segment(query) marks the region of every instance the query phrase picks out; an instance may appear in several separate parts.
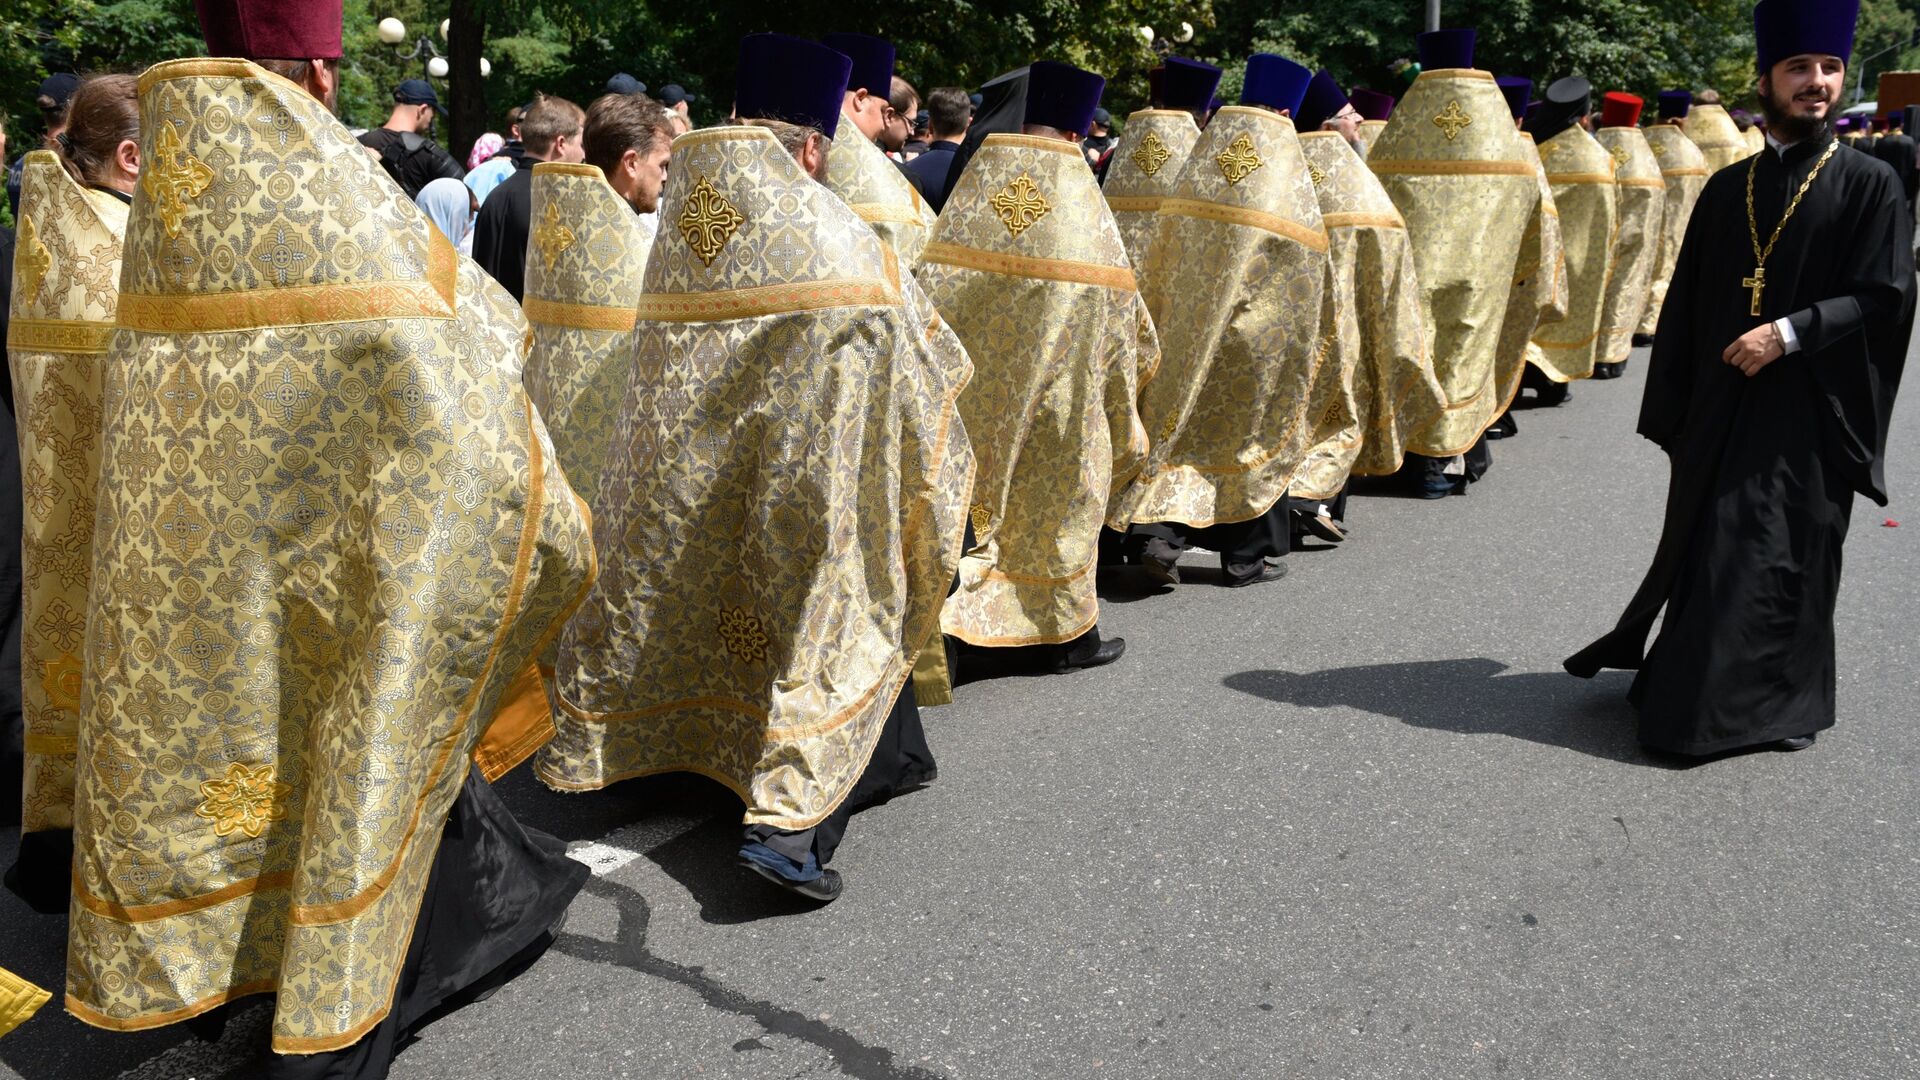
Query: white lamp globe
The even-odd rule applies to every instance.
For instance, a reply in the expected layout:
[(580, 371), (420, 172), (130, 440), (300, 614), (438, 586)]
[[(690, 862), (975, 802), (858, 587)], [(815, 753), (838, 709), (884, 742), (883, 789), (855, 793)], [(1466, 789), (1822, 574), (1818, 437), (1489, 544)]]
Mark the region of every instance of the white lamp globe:
[(439, 26), (439, 34), (444, 41), (447, 39), (450, 25), (450, 19), (443, 19)]
[(1179, 31), (1176, 37), (1176, 41), (1182, 43), (1190, 42), (1194, 34), (1194, 28), (1190, 22), (1183, 21), (1180, 25)]
[(1146, 43), (1151, 44), (1155, 38), (1155, 33), (1151, 26), (1142, 25), (1137, 28), (1137, 32)]
[(449, 72), (448, 62), (442, 57), (435, 56), (428, 60), (427, 69), (429, 76), (436, 78), (446, 78)]
[(377, 25), (377, 33), (380, 40), (384, 43), (390, 45), (397, 45), (404, 41), (406, 36), (406, 26), (399, 18), (388, 17), (380, 20)]
[(487, 58), (483, 57), (479, 61), (479, 68), (482, 78), (486, 78), (490, 77), (491, 71), (491, 66), (490, 62)]

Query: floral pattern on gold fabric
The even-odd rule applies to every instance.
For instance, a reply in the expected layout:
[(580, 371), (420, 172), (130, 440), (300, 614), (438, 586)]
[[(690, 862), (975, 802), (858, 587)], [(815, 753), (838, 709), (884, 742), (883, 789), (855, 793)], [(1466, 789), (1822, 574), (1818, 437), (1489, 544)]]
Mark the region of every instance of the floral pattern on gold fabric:
[(188, 202), (204, 193), (214, 178), (213, 170), (185, 149), (174, 123), (162, 121), (140, 180), (141, 188), (154, 203), (155, 209), (169, 236), (179, 237)]
[(1747, 142), (1734, 120), (1723, 105), (1703, 104), (1692, 107), (1683, 123), (1684, 132), (1702, 152), (1709, 175), (1752, 155), (1755, 151)]
[[(1406, 223), (1421, 293), (1421, 308), (1434, 371), (1447, 397), (1447, 410), (1425, 429), (1409, 436), (1407, 451), (1446, 458), (1470, 448), (1502, 410), (1496, 367), (1499, 341), (1526, 233), (1542, 213), (1537, 171), (1528, 161), (1496, 82), (1486, 72), (1449, 69), (1422, 73), (1404, 95), (1368, 155), (1368, 162)], [(1463, 117), (1486, 120), (1454, 128), (1451, 138), (1432, 118), (1456, 110)]]
[[(546, 269), (551, 270), (562, 252), (574, 245), (576, 238), (574, 232), (561, 221), (558, 205), (550, 202), (546, 206), (533, 235), (534, 246), (539, 250)], [(724, 243), (724, 235), (719, 242)]]
[(1675, 267), (1679, 251), (1693, 209), (1708, 178), (1706, 156), (1678, 125), (1658, 124), (1646, 129), (1645, 135), (1659, 162), (1666, 186), (1658, 258), (1653, 271), (1647, 308), (1640, 325), (1640, 333), (1654, 334)]
[[(1315, 440), (1313, 390), (1323, 367), (1338, 384), (1338, 372), (1319, 362), (1318, 347), (1331, 327), (1330, 264), (1322, 215), (1298, 137), (1289, 121), (1265, 110), (1235, 106), (1218, 111), (1193, 151), (1193, 161), (1161, 212), (1163, 221), (1148, 255), (1144, 298), (1159, 333), (1164, 363), (1139, 396), (1142, 420), (1157, 437), (1142, 468), (1108, 515), (1129, 522), (1175, 521), (1195, 526), (1249, 520), (1267, 511), (1283, 496)], [(1228, 161), (1259, 161), (1243, 170), (1224, 168)]]
[(1156, 131), (1148, 130), (1138, 145), (1128, 156), (1145, 176), (1152, 177), (1174, 156)]
[(1257, 152), (1251, 134), (1243, 132), (1215, 156), (1221, 174), (1230, 185), (1236, 185), (1264, 166), (1265, 162)]
[(1011, 180), (988, 201), (1012, 237), (1017, 238), (1053, 209), (1030, 175), (1023, 173)]
[(704, 179), (748, 218), (710, 267), (680, 242), (659, 243), (648, 261), (629, 373), (620, 391), (595, 503), (594, 540), (602, 561), (599, 583), (563, 635), (557, 661), (558, 733), (535, 760), (539, 778), (562, 791), (598, 788), (630, 776), (688, 769), (716, 779), (741, 794), (749, 822), (802, 830), (824, 819), (853, 789), (915, 659), (936, 630), (940, 605), (957, 564), (973, 457), (954, 402), (971, 371), (963, 349), (870, 227), (839, 199), (810, 180), (765, 128), (730, 125), (676, 139), (661, 215), (672, 222)]
[(975, 503), (969, 509), (969, 518), (977, 538), (985, 534), (992, 522), (992, 511), (983, 504)]
[[(387, 1013), (447, 811), (469, 772), (472, 750), (549, 629), (580, 596), (591, 562), (584, 521), (519, 380), (528, 331), (511, 297), (453, 249), (328, 111), (297, 88), (240, 61), (195, 59), (157, 64), (139, 80), (143, 160), (157, 164), (174, 151), (206, 165), (205, 188), (172, 230), (160, 196), (143, 185), (127, 220), (116, 333), (102, 369), (87, 621), (74, 821), (76, 853), (67, 976), (68, 1010), (93, 1025), (127, 1030), (175, 1022), (246, 994), (273, 993), (272, 1049), (307, 1054), (352, 1045)], [(257, 260), (260, 243), (282, 239), (306, 259)]]
[(718, 627), (718, 634), (728, 652), (744, 662), (757, 663), (766, 659), (771, 642), (757, 617), (737, 607), (732, 607), (721, 611)]
[(893, 252), (899, 267), (910, 267), (917, 260), (933, 228), (936, 215), (897, 166), (873, 141), (859, 134), (851, 119), (843, 115), (840, 135), (829, 154), (825, 186), (851, 208)]
[[(1190, 113), (1177, 110), (1146, 109), (1130, 114), (1111, 158), (1102, 193), (1107, 200), (1127, 254), (1129, 264), (1138, 278), (1144, 271), (1147, 252), (1157, 225), (1158, 202), (1174, 189), (1201, 133)], [(1166, 151), (1167, 156), (1152, 173), (1144, 169), (1134, 156), (1149, 140)]]
[(1462, 131), (1473, 123), (1473, 117), (1463, 110), (1458, 100), (1451, 100), (1443, 111), (1434, 117), (1432, 122), (1440, 128), (1449, 142), (1455, 140)]
[(38, 235), (37, 229), (32, 220), (23, 218), (18, 233), (14, 272), (17, 286), (23, 297), (30, 301), (35, 296), (53, 261), (52, 256)]
[(707, 178), (702, 176), (689, 193), (676, 220), (679, 231), (689, 247), (709, 268), (730, 239), (747, 221), (737, 208)]
[[(29, 283), (17, 275), (11, 305), (11, 357), (23, 500), (20, 694), (26, 735), (20, 818), (26, 832), (70, 828), (73, 821), (86, 607), (90, 583), (102, 405), (102, 356), (116, 313), (120, 247), (128, 210), (117, 198), (78, 187), (51, 152), (34, 151), (23, 162), (17, 259), (38, 262), (42, 281)], [(22, 340), (19, 331), (28, 326), (63, 329), (71, 333), (41, 335), (37, 341)]]
[[(941, 615), (944, 630), (974, 644), (992, 646), (1065, 642), (1082, 633), (1098, 618), (1093, 569), (1098, 536), (1114, 491), (1136, 470), (1149, 441), (1137, 411), (1138, 387), (1159, 367), (1159, 343), (1138, 292), (1091, 280), (1132, 282), (1121, 237), (1093, 176), (1074, 146), (1056, 139), (996, 133), (987, 138), (956, 185), (916, 274), (974, 362), (976, 375), (959, 405), (979, 461), (972, 501), (985, 509), (991, 526), (961, 562), (960, 585)], [(994, 197), (1024, 176), (1046, 191), (1053, 209), (1015, 239), (1002, 219)], [(1067, 268), (1092, 268), (1098, 275), (1069, 273)], [(982, 269), (1000, 259), (1005, 270)]]
[(1498, 401), (1509, 405), (1517, 395), (1530, 358), (1538, 352), (1530, 340), (1538, 328), (1566, 316), (1570, 297), (1563, 221), (1539, 152), (1531, 137), (1523, 135), (1520, 145), (1524, 157), (1534, 169), (1540, 210), (1524, 235), (1497, 346), (1493, 382), (1488, 392)]
[(252, 767), (239, 763), (231, 763), (223, 779), (204, 781), (198, 786), (203, 799), (195, 808), (195, 814), (212, 821), (215, 835), (225, 837), (237, 831), (255, 839), (260, 836), (269, 823), (285, 819), (292, 786), (277, 780), (274, 765), (270, 763)]

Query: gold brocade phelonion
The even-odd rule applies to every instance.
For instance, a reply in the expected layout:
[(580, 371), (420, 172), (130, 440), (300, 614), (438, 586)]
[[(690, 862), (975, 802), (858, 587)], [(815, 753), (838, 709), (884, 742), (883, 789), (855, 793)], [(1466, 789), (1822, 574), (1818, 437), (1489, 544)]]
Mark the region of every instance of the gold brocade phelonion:
[(1505, 100), (1490, 74), (1479, 70), (1443, 69), (1423, 72), (1397, 106), (1368, 161), (1406, 221), (1412, 241), (1434, 369), (1447, 395), (1447, 412), (1408, 442), (1410, 451), (1433, 457), (1449, 457), (1471, 448), (1502, 410), (1495, 374), (1500, 336), (1525, 233), (1543, 211), (1535, 170), (1522, 149)]
[(842, 200), (886, 242), (900, 267), (911, 267), (928, 241), (936, 216), (893, 161), (859, 130), (853, 118), (843, 113), (828, 159), (828, 174), (824, 185)]
[(726, 125), (677, 138), (635, 334), (632, 368), (617, 407), (597, 496), (594, 532), (602, 563), (599, 583), (563, 636), (558, 665), (558, 734), (535, 761), (539, 778), (560, 791), (594, 790), (630, 776), (688, 770), (724, 783), (744, 799), (747, 821), (795, 831), (817, 825), (845, 800), (862, 773), (917, 655), (936, 637), (941, 604), (958, 562), (973, 455), (955, 402), (971, 373), (965, 352), (879, 238), (844, 203), (810, 179), (765, 128)]
[(1709, 175), (1704, 154), (1677, 124), (1661, 123), (1646, 129), (1645, 135), (1659, 165), (1665, 188), (1658, 258), (1654, 267), (1647, 308), (1639, 327), (1641, 333), (1651, 335), (1657, 328), (1658, 318), (1674, 272), (1679, 252), (1691, 214)]
[(1163, 365), (1140, 395), (1140, 414), (1152, 443), (1145, 465), (1108, 514), (1111, 519), (1133, 523), (1172, 521), (1198, 527), (1256, 519), (1281, 500), (1315, 443), (1345, 427), (1344, 388), (1356, 351), (1336, 352), (1329, 246), (1312, 177), (1291, 121), (1268, 109), (1232, 105), (1218, 111), (1196, 145), (1173, 195), (1163, 203), (1148, 262), (1144, 298), (1160, 337)]
[(1107, 204), (1074, 143), (1011, 133), (988, 135), (951, 194), (916, 273), (944, 319), (960, 337), (975, 365), (977, 376), (959, 403), (980, 462), (970, 512), (976, 540), (962, 561), (960, 586), (941, 617), (945, 632), (982, 646), (1061, 643), (1083, 634), (1099, 617), (1094, 578), (1098, 534), (1116, 490), (1133, 475), (1148, 447), (1136, 410), (1139, 388), (1159, 366), (1159, 345)]
[(1146, 258), (1157, 223), (1156, 214), (1163, 199), (1172, 192), (1201, 133), (1191, 114), (1183, 110), (1143, 109), (1129, 115), (1111, 159), (1102, 188), (1136, 277), (1144, 278)]
[(1504, 413), (1518, 394), (1530, 355), (1536, 351), (1530, 340), (1538, 328), (1566, 317), (1571, 298), (1563, 225), (1555, 196), (1532, 135), (1522, 132), (1521, 137), (1522, 152), (1535, 169), (1542, 211), (1526, 234), (1511, 289), (1510, 300), (1503, 320), (1496, 361), (1495, 392)]
[(1388, 121), (1382, 120), (1365, 120), (1358, 125), (1356, 136), (1360, 144), (1359, 152), (1364, 161), (1369, 159), (1372, 149), (1387, 126)]
[(1405, 223), (1371, 171), (1344, 138), (1333, 132), (1314, 132), (1299, 136), (1328, 236), (1333, 277), (1330, 286), (1335, 329), (1328, 354), (1322, 361), (1316, 387), (1338, 378), (1327, 391), (1316, 393), (1308, 411), (1317, 439), (1288, 493), (1305, 499), (1328, 500), (1337, 497), (1350, 475), (1386, 475), (1401, 468), (1407, 437), (1431, 424), (1440, 413), (1445, 397), (1431, 366), (1420, 308), (1420, 292)]
[(1602, 127), (1596, 137), (1617, 164), (1615, 188), (1617, 219), (1611, 276), (1601, 320), (1602, 336), (1595, 362), (1617, 364), (1627, 361), (1632, 348), (1632, 336), (1637, 332), (1648, 305), (1654, 269), (1659, 257), (1659, 237), (1664, 215), (1666, 192), (1658, 161), (1639, 127)]
[[(24, 159), (8, 341), (23, 491), (23, 589), (20, 616), (20, 695), (25, 728), (21, 826), (26, 833), (72, 827), (78, 728), (99, 461), (103, 361), (115, 317), (127, 205), (110, 194), (79, 187), (51, 151), (35, 150)], [(44, 870), (65, 875), (65, 863)]]
[(1791, 200), (1763, 248), (1754, 203), (1754, 181), (1759, 162), (1757, 154), (1746, 173), (1745, 202), (1747, 219), (1756, 266), (1751, 277), (1742, 280), (1742, 285), (1751, 291), (1751, 315), (1758, 316), (1763, 315), (1766, 264), (1786, 227), (1827, 162), (1833, 157), (1839, 146), (1838, 140), (1830, 142)]
[(1612, 273), (1618, 218), (1614, 158), (1593, 136), (1576, 124), (1538, 146), (1559, 222), (1568, 291), (1564, 317), (1537, 326), (1526, 359), (1549, 379), (1561, 383), (1591, 377), (1605, 335), (1603, 322)]
[(1719, 105), (1694, 105), (1683, 123), (1683, 129), (1701, 150), (1706, 160), (1709, 175), (1752, 155), (1756, 148), (1750, 144), (1725, 108)]
[(247, 994), (276, 994), (271, 1048), (286, 1055), (351, 1046), (387, 1015), (443, 826), (483, 729), (584, 590), (591, 562), (584, 508), (569, 490), (520, 382), (527, 327), (509, 296), (452, 246), (323, 105), (295, 85), (240, 60), (193, 59), (158, 64), (139, 78), (143, 174), (127, 224), (116, 337), (106, 363), (82, 716), (66, 1006), (85, 1023), (124, 1031), (175, 1023)]

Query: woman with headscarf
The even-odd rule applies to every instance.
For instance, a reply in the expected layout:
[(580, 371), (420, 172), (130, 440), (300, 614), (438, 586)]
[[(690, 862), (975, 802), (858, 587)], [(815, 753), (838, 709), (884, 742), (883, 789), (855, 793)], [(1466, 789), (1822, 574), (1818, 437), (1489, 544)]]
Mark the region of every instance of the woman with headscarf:
[(478, 209), (478, 200), (460, 179), (439, 178), (424, 186), (415, 200), (418, 206), (441, 231), (461, 254), (472, 255), (472, 228)]
[(505, 145), (505, 138), (498, 133), (486, 132), (477, 139), (470, 152), (467, 162), (467, 170), (470, 172), (481, 164), (495, 156)]

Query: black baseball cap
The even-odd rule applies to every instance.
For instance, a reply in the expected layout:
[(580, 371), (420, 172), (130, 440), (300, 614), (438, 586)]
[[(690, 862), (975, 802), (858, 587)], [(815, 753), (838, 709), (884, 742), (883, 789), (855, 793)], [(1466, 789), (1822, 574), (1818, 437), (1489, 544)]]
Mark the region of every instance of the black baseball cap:
[(62, 72), (51, 75), (39, 85), (36, 97), (46, 97), (52, 99), (57, 107), (64, 107), (82, 81), (75, 74)]
[(408, 79), (400, 83), (393, 93), (395, 103), (417, 105), (431, 105), (437, 113), (445, 114), (433, 87), (424, 79)]
[(611, 77), (606, 83), (605, 92), (628, 95), (646, 93), (647, 86), (628, 73), (622, 72)]
[(1094, 109), (1092, 118), (1093, 122), (1105, 126), (1111, 126), (1112, 120), (1110, 112), (1103, 107)]
[(688, 92), (678, 84), (667, 84), (661, 89), (659, 99), (666, 105), (671, 107), (682, 102), (693, 103), (697, 101), (697, 96)]

